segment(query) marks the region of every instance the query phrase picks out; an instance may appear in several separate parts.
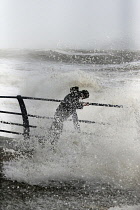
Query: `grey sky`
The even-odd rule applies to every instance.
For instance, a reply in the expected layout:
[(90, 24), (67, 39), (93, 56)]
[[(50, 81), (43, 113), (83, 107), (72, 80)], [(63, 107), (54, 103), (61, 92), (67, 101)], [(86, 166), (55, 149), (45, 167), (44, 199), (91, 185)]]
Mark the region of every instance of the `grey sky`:
[(52, 48), (61, 48), (63, 47), (92, 49), (97, 48), (121, 48), (140, 49), (140, 0), (0, 0), (0, 48), (45, 48), (43, 49)]

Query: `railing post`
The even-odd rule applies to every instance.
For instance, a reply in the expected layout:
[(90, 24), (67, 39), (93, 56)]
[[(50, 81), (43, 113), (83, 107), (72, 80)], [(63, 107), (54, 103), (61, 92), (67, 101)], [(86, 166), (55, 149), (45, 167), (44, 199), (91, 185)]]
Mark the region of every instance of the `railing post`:
[(24, 133), (23, 134), (25, 139), (28, 138), (29, 138), (30, 128), (29, 127), (29, 123), (28, 116), (25, 104), (21, 96), (22, 95), (17, 95), (17, 99), (19, 103), (22, 115), (23, 122), (23, 126), (24, 130), (23, 131)]

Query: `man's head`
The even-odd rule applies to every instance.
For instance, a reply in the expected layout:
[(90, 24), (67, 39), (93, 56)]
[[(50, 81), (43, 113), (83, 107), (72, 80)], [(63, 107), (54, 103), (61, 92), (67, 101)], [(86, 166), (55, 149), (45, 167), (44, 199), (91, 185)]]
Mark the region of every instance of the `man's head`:
[(73, 87), (71, 87), (70, 90), (70, 92), (79, 92), (79, 87), (77, 86)]
[(87, 90), (83, 90), (81, 91), (80, 92), (80, 97), (83, 99), (89, 98), (89, 92)]

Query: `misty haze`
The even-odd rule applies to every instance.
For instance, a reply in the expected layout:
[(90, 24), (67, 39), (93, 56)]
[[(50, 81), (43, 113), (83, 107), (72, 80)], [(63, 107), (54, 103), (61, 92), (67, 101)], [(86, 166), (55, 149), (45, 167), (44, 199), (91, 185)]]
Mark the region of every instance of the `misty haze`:
[(57, 48), (90, 49), (133, 49), (140, 50), (140, 28), (139, 24), (140, 20), (140, 1), (138, 0), (90, 0), (25, 0), (1, 0), (0, 13), (1, 14), (0, 19), (0, 48), (35, 48), (40, 49)]

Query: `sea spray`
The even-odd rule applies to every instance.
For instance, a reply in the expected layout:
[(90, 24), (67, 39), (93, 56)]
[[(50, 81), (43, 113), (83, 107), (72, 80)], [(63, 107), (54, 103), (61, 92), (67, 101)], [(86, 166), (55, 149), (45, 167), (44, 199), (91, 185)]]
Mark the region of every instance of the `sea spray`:
[[(31, 135), (35, 134), (44, 136), (45, 146), (43, 149), (38, 141), (38, 138), (34, 138), (26, 144), (23, 139), (19, 143), (19, 150), (21, 154), (17, 159), (3, 163), (3, 172), (6, 178), (32, 184), (42, 185), (47, 183), (51, 180), (66, 180), (81, 179), (87, 181), (94, 182), (109, 183), (117, 186), (121, 188), (129, 188), (134, 189), (139, 188), (140, 178), (140, 168), (139, 163), (140, 159), (139, 150), (140, 146), (139, 137), (139, 104), (140, 100), (139, 93), (139, 71), (135, 70), (133, 75), (134, 64), (130, 63), (128, 70), (126, 64), (116, 64), (111, 63), (97, 66), (93, 63), (90, 65), (87, 64), (65, 63), (65, 60), (55, 62), (45, 59), (40, 61), (40, 56), (29, 60), (27, 55), (25, 60), (19, 59), (13, 62), (8, 62), (6, 67), (11, 76), (8, 92), (2, 92), (6, 94), (29, 96), (59, 99), (63, 99), (69, 92), (70, 87), (77, 85), (81, 89), (87, 89), (90, 93), (89, 102), (105, 103), (123, 105), (123, 108), (100, 107), (91, 106), (86, 107), (82, 110), (77, 110), (78, 116), (80, 120), (88, 120), (95, 121), (95, 124), (80, 123), (81, 129), (84, 133), (78, 134), (74, 132), (73, 123), (68, 121), (64, 123), (64, 131), (55, 148), (52, 150), (48, 140), (47, 136), (52, 120), (30, 119), (30, 124), (36, 125), (38, 129), (31, 129)], [(29, 114), (37, 114), (43, 116), (48, 116), (53, 117), (56, 109), (59, 103), (33, 101), (25, 100), (26, 107)], [(33, 150), (33, 154), (30, 157), (21, 155), (26, 148)], [(19, 109), (18, 104), (9, 102), (9, 107)], [(2, 86), (5, 87), (4, 78), (2, 76)], [(16, 83), (16, 72), (20, 75)], [(18, 122), (18, 118), (8, 118), (13, 119)], [(139, 64), (137, 62), (137, 70)]]

